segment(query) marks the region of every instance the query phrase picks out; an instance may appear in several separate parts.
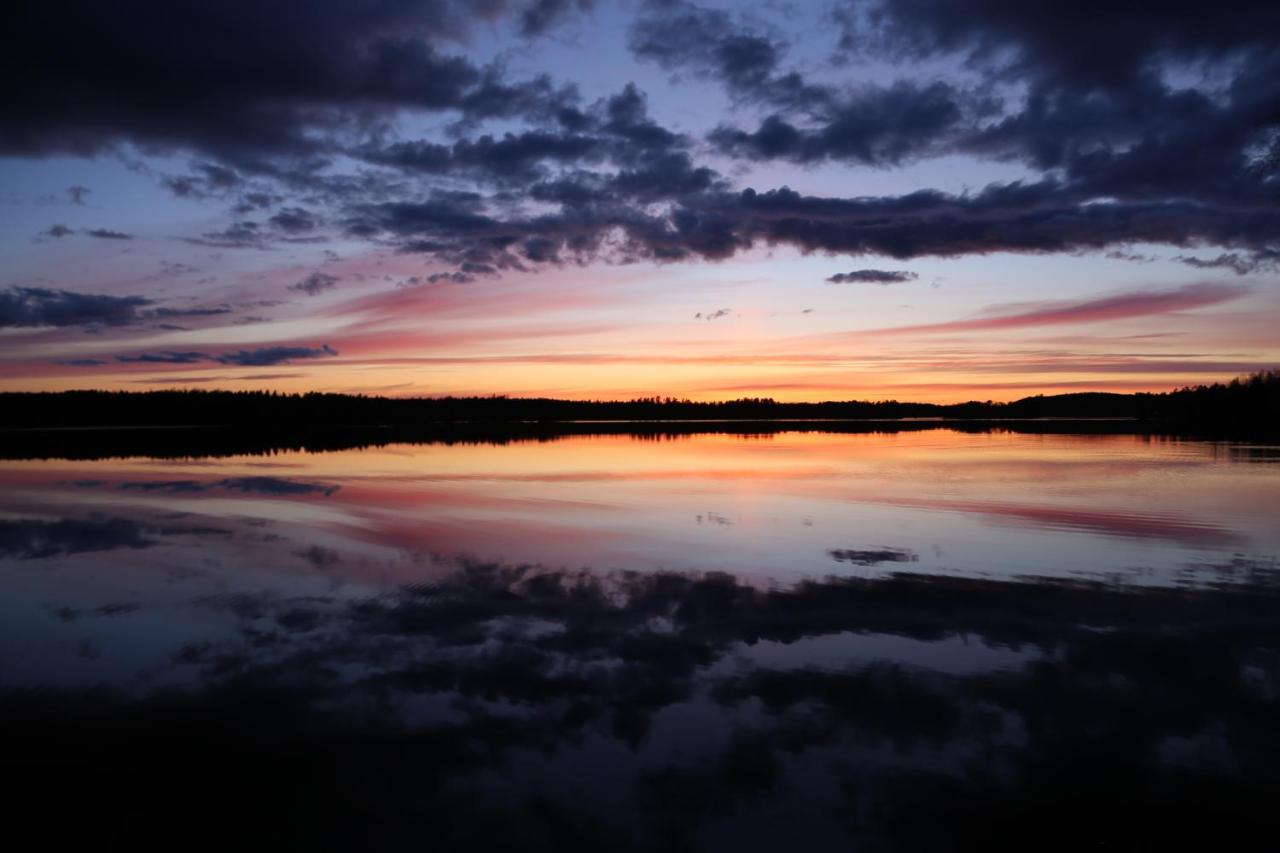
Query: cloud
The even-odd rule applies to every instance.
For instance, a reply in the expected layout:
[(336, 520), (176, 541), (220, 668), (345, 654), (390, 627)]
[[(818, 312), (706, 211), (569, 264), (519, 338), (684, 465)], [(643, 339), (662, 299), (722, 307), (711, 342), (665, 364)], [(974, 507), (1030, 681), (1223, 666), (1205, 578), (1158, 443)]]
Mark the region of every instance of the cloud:
[(1204, 259), (1192, 256), (1179, 256), (1174, 259), (1191, 267), (1202, 269), (1228, 269), (1241, 276), (1264, 270), (1275, 270), (1277, 266), (1277, 259), (1273, 252), (1270, 256), (1260, 252), (1246, 255), (1233, 252), (1220, 254), (1214, 258)]
[[(496, 0), (399, 0), (355, 4), (293, 0), (268, 4), (239, 0), (202, 6), (180, 15), (154, 0), (132, 0), (120, 9), (78, 3), (73, 15), (62, 9), (34, 9), (17, 23), (11, 37), (24, 48), (23, 83), (0, 90), (0, 107), (7, 119), (0, 133), (0, 152), (23, 155), (90, 154), (130, 140), (155, 149), (188, 149), (250, 171), (269, 169), (271, 159), (319, 156), (336, 149), (336, 137), (376, 125), (398, 110), (451, 111), (479, 118), (548, 114), (573, 99), (573, 92), (553, 87), (545, 77), (510, 83), (499, 66), (480, 66), (443, 48), (446, 43), (463, 39), (478, 22), (529, 12), (528, 27), (543, 28), (564, 17), (551, 2), (537, 8)], [(227, 50), (208, 50), (209, 39), (217, 39)]]
[(116, 360), (123, 363), (172, 364), (189, 364), (212, 360), (213, 357), (206, 353), (195, 351), (167, 351), (154, 353), (145, 353), (134, 355), (116, 355)]
[(311, 296), (318, 295), (333, 288), (339, 280), (339, 277), (319, 272), (312, 272), (300, 282), (289, 286), (290, 290), (301, 292)]
[[(127, 240), (133, 239), (133, 234), (102, 228), (87, 229), (82, 232), (88, 236), (100, 239)], [(75, 229), (63, 224), (55, 224), (41, 232), (39, 236), (59, 239), (77, 233)], [(74, 202), (80, 204), (83, 202)]]
[[(472, 275), (524, 269), (535, 260), (522, 247), (537, 245), (537, 256), (581, 263), (600, 258), (623, 262), (645, 259), (657, 261), (723, 260), (756, 245), (787, 245), (804, 252), (852, 255), (875, 254), (900, 259), (928, 256), (950, 257), (1001, 252), (1043, 253), (1095, 250), (1142, 241), (1186, 246), (1197, 243), (1236, 246), (1264, 245), (1280, 232), (1280, 210), (1265, 206), (1231, 209), (1184, 200), (1096, 203), (1053, 180), (990, 185), (977, 194), (952, 195), (930, 190), (897, 196), (846, 199), (803, 195), (792, 190), (726, 192), (716, 174), (692, 168), (684, 155), (654, 161), (656, 167), (644, 172), (620, 173), (609, 179), (581, 175), (530, 187), (532, 197), (561, 205), (560, 212), (521, 216), (490, 207), (486, 198), (476, 193), (438, 193), (426, 202), (360, 205), (346, 223), (352, 236), (395, 241), (403, 251), (431, 254)], [(670, 200), (658, 209), (637, 202)]]
[(320, 223), (311, 212), (299, 207), (288, 207), (280, 210), (269, 218), (269, 222), (280, 230), (290, 234), (299, 234), (314, 230)]
[(830, 283), (840, 284), (849, 283), (869, 283), (883, 285), (908, 282), (918, 278), (917, 274), (907, 271), (892, 271), (873, 269), (863, 269), (844, 273), (836, 273), (824, 280)]
[(233, 313), (233, 307), (226, 305), (200, 306), (188, 308), (159, 307), (146, 312), (146, 318), (179, 318), (219, 316)]
[(1245, 296), (1250, 290), (1242, 286), (1223, 284), (1195, 284), (1171, 290), (1123, 293), (1081, 301), (1047, 302), (987, 316), (964, 320), (877, 330), (881, 333), (934, 333), (1024, 328), (1051, 325), (1093, 323), (1172, 313), (1222, 304)]
[(721, 9), (708, 9), (684, 2), (651, 3), (630, 29), (629, 46), (637, 57), (654, 61), (668, 70), (687, 70), (720, 81), (737, 99), (770, 105), (781, 110), (767, 115), (754, 132), (723, 123), (710, 134), (710, 141), (724, 153), (760, 160), (779, 158), (807, 164), (827, 160), (852, 160), (874, 165), (890, 165), (928, 152), (964, 125), (967, 113), (987, 108), (943, 80), (924, 83), (902, 79), (886, 85), (865, 82), (853, 87), (840, 87), (816, 83), (795, 71), (782, 70), (788, 45), (765, 34), (760, 28)]
[[(754, 160), (785, 159), (801, 163), (842, 160), (885, 166), (924, 156), (960, 154), (1001, 161), (1018, 160), (1039, 171), (1059, 170), (1056, 207), (1065, 208), (1099, 197), (1130, 204), (1157, 204), (1190, 199), (1216, 209), (1274, 204), (1274, 187), (1256, 167), (1278, 149), (1280, 58), (1268, 48), (1280, 18), (1267, 2), (1248, 2), (1230, 23), (1209, 3), (1179, 4), (1134, 17), (1108, 8), (1086, 24), (1050, 3), (1003, 4), (983, 1), (964, 11), (940, 0), (886, 0), (838, 7), (835, 18), (843, 26), (842, 57), (888, 63), (892, 82), (840, 87), (816, 83), (785, 67), (787, 45), (744, 17), (683, 2), (650, 2), (630, 31), (630, 46), (638, 57), (719, 80), (735, 98), (773, 107), (754, 131), (722, 123), (709, 138), (722, 153)], [(1226, 83), (1216, 91), (1173, 81), (1183, 72), (1220, 74)], [(915, 69), (923, 61), (964, 65), (964, 73), (945, 78)], [(1097, 25), (1108, 29), (1085, 61), (1077, 46), (1091, 39)], [(1256, 248), (1277, 238), (1273, 223), (1265, 240), (1253, 235), (1239, 244)], [(967, 89), (952, 79), (975, 79)], [(1025, 82), (1027, 93), (1010, 82)]]
[[(1049, 0), (1035, 0), (1014, 4), (991, 0), (979, 0), (962, 9), (943, 0), (877, 0), (859, 9), (845, 3), (843, 48), (886, 54), (899, 50), (916, 59), (946, 54), (958, 55), (980, 67), (1001, 67), (1064, 87), (1119, 86), (1147, 75), (1152, 58), (1217, 58), (1255, 48), (1273, 48), (1271, 37), (1280, 18), (1273, 5), (1262, 0), (1246, 0), (1232, 6), (1232, 15), (1221, 15), (1221, 8), (1205, 0), (1150, 8), (1135, 16), (1124, 8), (1099, 4), (1086, 19)], [(1084, 43), (1091, 45), (1087, 57), (1078, 48)]]
[(13, 287), (0, 292), (0, 327), (84, 326), (96, 324), (116, 326), (138, 322), (142, 316), (139, 309), (152, 304), (152, 300), (137, 296), (114, 296), (99, 294), (84, 294), (61, 290), (25, 287)]
[(810, 128), (798, 127), (781, 114), (775, 113), (766, 117), (757, 130), (749, 132), (723, 124), (710, 133), (709, 139), (720, 151), (757, 160), (782, 159), (800, 163), (813, 163), (825, 160), (855, 161), (870, 165), (892, 165), (939, 149), (939, 141), (965, 118), (964, 96), (947, 83), (939, 82), (923, 85), (903, 80), (887, 87), (867, 87), (843, 96), (841, 102), (825, 111), (820, 123)]
[(1247, 540), (1246, 536), (1234, 529), (1194, 518), (1146, 512), (1129, 513), (1112, 510), (1103, 511), (1060, 506), (923, 498), (900, 501), (904, 505), (977, 514), (1052, 529), (1076, 529), (1118, 537), (1138, 539), (1160, 539), (1195, 546), (1239, 544)]
[[(1018, 79), (1025, 90), (1002, 97), (997, 116), (954, 141), (954, 150), (990, 157), (1019, 159), (1037, 169), (1063, 169), (1064, 180), (1096, 196), (1143, 198), (1179, 196), (1261, 201), (1271, 192), (1250, 166), (1249, 154), (1278, 123), (1274, 105), (1280, 93), (1280, 58), (1272, 48), (1280, 17), (1271, 3), (1253, 0), (1233, 5), (1231, 16), (1207, 1), (1164, 5), (1133, 16), (1122, 8), (1100, 6), (1083, 19), (1046, 0), (1015, 4), (984, 0), (962, 9), (941, 0), (882, 0), (863, 8), (846, 7), (843, 49), (869, 57), (892, 60), (961, 62), (994, 92)], [(1191, 82), (1185, 71), (1205, 79), (1221, 74), (1222, 86)], [(1087, 56), (1078, 47), (1088, 42)]]
[(216, 356), (213, 360), (223, 364), (231, 364), (243, 366), (266, 366), (285, 363), (299, 359), (309, 359), (339, 355), (338, 351), (326, 344), (317, 348), (280, 346), (266, 347), (250, 350), (241, 350)]
[(499, 139), (488, 135), (458, 141), (450, 145), (426, 141), (398, 142), (382, 148), (368, 148), (361, 152), (363, 158), (371, 162), (415, 172), (440, 175), (467, 172), (481, 178), (493, 180), (526, 180), (543, 175), (538, 165), (547, 160), (565, 163), (573, 163), (602, 156), (610, 143), (606, 138), (573, 132), (555, 132), (535, 130), (518, 134), (508, 133)]
[(92, 192), (90, 188), (80, 185), (74, 185), (67, 188), (66, 193), (71, 203), (75, 205), (84, 206), (87, 195)]
[[(1166, 5), (1135, 17), (1110, 8), (1076, 18), (1052, 3), (979, 1), (963, 13), (942, 0), (880, 0), (836, 9), (842, 59), (862, 61), (876, 72), (837, 83), (807, 55), (793, 68), (783, 26), (761, 19), (770, 9), (739, 13), (672, 0), (642, 4), (626, 34), (633, 55), (675, 73), (716, 80), (732, 98), (734, 114), (708, 120), (710, 148), (656, 121), (639, 86), (587, 103), (573, 86), (544, 75), (515, 79), (498, 63), (483, 64), (456, 48), (483, 21), (535, 36), (593, 7), (583, 0), (396, 0), (357, 4), (231, 0), (177, 16), (156, 0), (130, 0), (130, 15), (88, 3), (73, 16), (41, 8), (21, 18), (13, 35), (30, 55), (18, 84), (0, 92), (0, 153), (19, 156), (86, 155), (126, 147), (190, 158), (186, 175), (155, 174), (176, 195), (227, 202), (235, 217), (189, 240), (206, 247), (267, 249), (281, 241), (348, 239), (425, 255), (445, 266), (423, 277), (462, 283), (542, 267), (595, 262), (722, 261), (754, 247), (786, 246), (804, 253), (898, 258), (1108, 250), (1143, 243), (1222, 251), (1221, 257), (1266, 258), (1280, 243), (1275, 171), (1267, 165), (1279, 142), (1280, 56), (1273, 50), (1274, 4), (1246, 0), (1228, 16), (1206, 2)], [(1026, 171), (1026, 178), (955, 193), (933, 190), (853, 197), (803, 195), (786, 187), (741, 187), (753, 162), (782, 159), (811, 166), (836, 161), (886, 168), (940, 155), (973, 158)], [(405, 129), (442, 123), (447, 130), (412, 139)], [(493, 119), (502, 121), (501, 133), (477, 130)], [(109, 240), (120, 232), (88, 231)]]
[(84, 233), (92, 237), (101, 239), (122, 240), (132, 240), (134, 235), (123, 232), (107, 229), (99, 228), (86, 230)]
[(219, 231), (207, 232), (199, 237), (187, 238), (187, 241), (195, 244), (217, 248), (246, 248), (263, 249), (268, 248), (268, 237), (263, 232), (259, 223), (251, 220), (240, 220)]
[(116, 360), (123, 363), (166, 364), (191, 364), (205, 362), (245, 366), (267, 366), (286, 363), (298, 359), (307, 359), (339, 355), (338, 351), (326, 344), (318, 347), (274, 346), (216, 354), (200, 351), (167, 351), (129, 355), (116, 355)]
[(668, 70), (690, 69), (700, 74), (720, 79), (737, 92), (750, 95), (777, 83), (773, 79), (786, 47), (725, 10), (704, 8), (685, 2), (654, 2), (647, 5), (643, 13), (633, 24), (628, 35), (630, 49), (638, 57), (654, 61)]
[(259, 374), (225, 375), (193, 375), (153, 377), (131, 380), (134, 384), (171, 386), (231, 381), (245, 381), (264, 382), (285, 379), (298, 378), (304, 374), (298, 373), (263, 373)]
[(571, 17), (576, 13), (589, 12), (594, 6), (594, 0), (532, 0), (518, 16), (520, 33), (527, 37), (540, 35)]

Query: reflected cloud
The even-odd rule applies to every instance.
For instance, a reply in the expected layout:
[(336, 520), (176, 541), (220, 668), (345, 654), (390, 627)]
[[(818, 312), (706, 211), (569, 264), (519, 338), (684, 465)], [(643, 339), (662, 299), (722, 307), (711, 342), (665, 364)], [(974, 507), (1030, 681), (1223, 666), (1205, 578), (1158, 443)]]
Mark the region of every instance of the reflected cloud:
[(142, 527), (137, 522), (123, 518), (102, 519), (62, 519), (54, 521), (36, 519), (0, 520), (0, 556), (26, 560), (118, 549), (140, 549), (152, 546), (155, 542), (145, 536)]
[(986, 515), (993, 518), (1023, 523), (1053, 530), (1074, 530), (1135, 539), (1162, 539), (1193, 546), (1224, 546), (1245, 542), (1247, 538), (1238, 532), (1214, 523), (1158, 514), (1115, 510), (1111, 511), (1093, 510), (1071, 507), (1017, 505), (998, 502), (894, 499), (897, 504)]
[(269, 496), (291, 496), (321, 494), (327, 497), (337, 492), (340, 485), (307, 483), (280, 478), (264, 476), (254, 476), (222, 479), (217, 481), (176, 480), (162, 481), (128, 481), (119, 483), (118, 489), (151, 492), (198, 493), (216, 490), (230, 490)]
[[(25, 734), (6, 751), (6, 763), (27, 768), (18, 814), (45, 815), (61, 800), (44, 796), (56, 779), (61, 797), (126, 822), (133, 839), (170, 832), (211, 810), (221, 816), (213, 835), (242, 833), (260, 820), (291, 837), (346, 844), (376, 828), (379, 840), (408, 842), (429, 826), (446, 849), (474, 849), (500, 827), (560, 828), (532, 838), (531, 849), (563, 849), (567, 837), (593, 849), (693, 847), (713, 836), (732, 849), (771, 849), (776, 814), (805, 815), (787, 835), (810, 850), (854, 846), (865, 849), (1015, 849), (1071, 795), (1072, 827), (1053, 830), (1072, 843), (1218, 834), (1263, 820), (1280, 742), (1273, 720), (1280, 709), (1280, 586), (1261, 579), (1238, 588), (1150, 589), (1042, 579), (1003, 582), (902, 574), (881, 579), (827, 578), (785, 588), (752, 586), (725, 574), (565, 572), (526, 566), (465, 563), (441, 578), (361, 599), (268, 592), (217, 595), (198, 603), (230, 624), (174, 651), (171, 666), (195, 676), (189, 687), (149, 692), (0, 689), (0, 723)], [(1001, 666), (951, 669), (970, 646), (1019, 650)], [(100, 786), (89, 767), (130, 767), (124, 784)], [(906, 638), (934, 656), (913, 659), (889, 639)], [(586, 777), (555, 770), (565, 767), (592, 768)]]
[(882, 548), (865, 550), (843, 549), (835, 549), (827, 552), (830, 557), (837, 562), (844, 562), (862, 566), (872, 566), (887, 562), (916, 562), (920, 559), (917, 553), (908, 549)]

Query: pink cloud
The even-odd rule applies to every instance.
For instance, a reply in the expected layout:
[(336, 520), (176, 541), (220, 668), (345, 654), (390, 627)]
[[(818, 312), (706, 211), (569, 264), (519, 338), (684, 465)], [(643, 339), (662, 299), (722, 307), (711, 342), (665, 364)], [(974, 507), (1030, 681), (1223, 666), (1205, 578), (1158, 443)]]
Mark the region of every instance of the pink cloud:
[(1066, 324), (1081, 324), (1166, 314), (1217, 305), (1243, 297), (1250, 291), (1246, 286), (1231, 284), (1199, 283), (1167, 291), (1140, 291), (1078, 301), (1057, 301), (1018, 306), (1013, 310), (982, 317), (938, 323), (895, 327), (868, 331), (863, 334), (932, 333), (996, 330)]

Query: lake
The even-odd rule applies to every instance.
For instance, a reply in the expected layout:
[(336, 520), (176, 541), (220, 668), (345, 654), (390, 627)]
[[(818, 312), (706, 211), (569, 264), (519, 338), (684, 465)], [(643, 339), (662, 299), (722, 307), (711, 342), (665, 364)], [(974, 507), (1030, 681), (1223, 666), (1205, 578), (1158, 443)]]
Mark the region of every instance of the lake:
[(10, 807), (88, 846), (207, 841), (339, 849), (406, 842), (428, 849), (730, 850), (1166, 849), (1273, 830), (1280, 769), (1280, 446), (1079, 429), (883, 425), (844, 430), (815, 424), (738, 433), (728, 425), (628, 433), (624, 427), (498, 440), (385, 441), (342, 449), (92, 456), (93, 452), (0, 460), (0, 704), (6, 768), (22, 789)]

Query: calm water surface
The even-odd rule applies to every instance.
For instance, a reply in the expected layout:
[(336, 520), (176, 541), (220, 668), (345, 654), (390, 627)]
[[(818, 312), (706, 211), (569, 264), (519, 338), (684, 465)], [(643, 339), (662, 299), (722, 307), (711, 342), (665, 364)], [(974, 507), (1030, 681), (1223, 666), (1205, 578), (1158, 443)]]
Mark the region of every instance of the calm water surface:
[(398, 444), (348, 451), (170, 459), (0, 461), (0, 698), (8, 775), (23, 781), (16, 811), (96, 848), (185, 843), (193, 829), (226, 844), (255, 837), (325, 849), (408, 842), (423, 849), (1081, 849), (1158, 849), (1273, 830), (1280, 745), (1280, 447), (1132, 436), (960, 432), (943, 428), (883, 433), (698, 434), (661, 439), (611, 434), (503, 444)]

